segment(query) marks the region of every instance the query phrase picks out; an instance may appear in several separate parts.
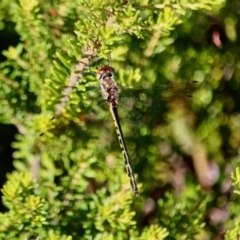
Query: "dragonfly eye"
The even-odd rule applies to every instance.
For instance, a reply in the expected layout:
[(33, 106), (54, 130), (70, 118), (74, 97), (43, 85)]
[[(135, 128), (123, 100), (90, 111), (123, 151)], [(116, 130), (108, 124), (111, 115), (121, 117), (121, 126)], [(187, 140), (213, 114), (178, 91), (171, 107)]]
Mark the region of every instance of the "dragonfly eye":
[(99, 74), (99, 79), (105, 79), (107, 77), (111, 78), (111, 76), (112, 78), (114, 74), (111, 72), (105, 72), (101, 74)]
[(113, 73), (112, 72), (108, 72), (107, 75), (108, 77), (112, 77), (113, 75)]

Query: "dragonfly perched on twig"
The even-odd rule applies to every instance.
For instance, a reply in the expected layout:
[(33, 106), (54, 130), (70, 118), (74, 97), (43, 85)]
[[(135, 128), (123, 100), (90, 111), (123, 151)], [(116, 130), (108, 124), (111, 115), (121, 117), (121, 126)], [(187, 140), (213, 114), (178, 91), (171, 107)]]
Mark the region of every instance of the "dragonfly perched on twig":
[[(88, 122), (86, 121), (94, 122), (95, 118), (101, 118), (100, 114), (107, 113), (106, 108), (110, 111), (116, 130), (123, 155), (126, 169), (130, 182), (132, 190), (135, 196), (139, 196), (139, 192), (138, 188), (131, 165), (129, 156), (118, 114), (119, 110), (121, 119), (128, 117), (135, 119), (134, 125), (140, 126), (141, 123), (150, 125), (162, 120), (161, 116), (171, 108), (178, 109), (184, 109), (187, 102), (194, 100), (198, 101), (197, 98), (192, 96), (191, 93), (197, 86), (197, 82), (193, 81), (187, 84), (179, 83), (166, 83), (159, 86), (144, 86), (140, 89), (119, 88), (114, 78), (114, 69), (108, 65), (104, 65), (98, 69), (97, 76), (100, 82), (100, 89), (98, 84), (96, 81), (84, 83), (85, 89), (81, 97), (88, 92), (89, 97), (85, 97), (84, 103), (89, 103), (89, 107), (85, 106), (80, 110), (83, 114), (83, 121)], [(88, 113), (84, 111), (85, 108), (91, 111)]]

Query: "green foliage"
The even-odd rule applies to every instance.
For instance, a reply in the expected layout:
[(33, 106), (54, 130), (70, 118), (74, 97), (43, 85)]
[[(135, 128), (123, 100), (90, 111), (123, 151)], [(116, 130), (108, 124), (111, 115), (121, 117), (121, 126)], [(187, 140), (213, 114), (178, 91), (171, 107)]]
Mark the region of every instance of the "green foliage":
[[(16, 150), (14, 154), (16, 172), (8, 175), (8, 180), (2, 189), (4, 205), (8, 208), (8, 212), (0, 214), (0, 239), (65, 239), (204, 239), (209, 239), (222, 229), (225, 222), (218, 224), (211, 220), (209, 209), (220, 208), (228, 204), (227, 193), (222, 190), (225, 181), (230, 179), (230, 173), (226, 174), (227, 164), (234, 161), (239, 154), (240, 128), (238, 101), (240, 77), (238, 53), (235, 49), (239, 44), (237, 26), (239, 22), (238, 1), (209, 0), (193, 1), (165, 1), (161, 3), (154, 1), (62, 1), (56, 0), (47, 2), (25, 0), (17, 1), (2, 0), (0, 7), (0, 29), (11, 22), (20, 38), (19, 44), (3, 51), (6, 60), (0, 63), (0, 122), (15, 124), (19, 132), (13, 145)], [(137, 123), (136, 119), (140, 114), (124, 111), (129, 106), (119, 106), (120, 117), (130, 156), (140, 191), (140, 198), (133, 198), (128, 177), (124, 171), (124, 164), (110, 115), (102, 113), (97, 91), (98, 81), (94, 73), (100, 64), (109, 64), (109, 52), (111, 56), (111, 63), (115, 70), (115, 78), (120, 89), (136, 89), (161, 85), (166, 87), (162, 90), (149, 91), (151, 98), (156, 98), (156, 93), (164, 98), (168, 86), (177, 86), (172, 90), (189, 92), (189, 81), (196, 80), (202, 84), (193, 94), (192, 105), (187, 107), (184, 119), (170, 122), (174, 113), (171, 108), (158, 114), (153, 126)], [(237, 167), (232, 179), (236, 188), (230, 211), (232, 219), (226, 223), (226, 239), (237, 239), (239, 222), (238, 216), (239, 170)], [(205, 193), (199, 188), (188, 163), (190, 159), (200, 184), (209, 190), (217, 181), (215, 194)], [(218, 38), (219, 29), (212, 27), (219, 23), (224, 28), (225, 39)], [(100, 113), (98, 119), (93, 117), (95, 112)], [(209, 178), (219, 173), (219, 179)], [(220, 171), (214, 169), (214, 163), (219, 166)], [(186, 103), (178, 102), (173, 104), (179, 106)], [(169, 81), (174, 84), (165, 85)]]
[(238, 166), (237, 168), (236, 168), (234, 173), (232, 173), (233, 186), (235, 186), (236, 190), (235, 188), (234, 192), (239, 195), (240, 193), (239, 188), (240, 190), (240, 170)]
[[(199, 233), (201, 228), (205, 226), (204, 220), (206, 209), (206, 205), (209, 199), (198, 189), (194, 188), (191, 189), (190, 185), (189, 188), (185, 193), (186, 196), (174, 196), (170, 194), (167, 194), (166, 198), (160, 199), (159, 202), (159, 213), (158, 215), (160, 224), (168, 229), (170, 233), (167, 239), (191, 239), (195, 235)], [(199, 194), (199, 199), (200, 200), (196, 201), (195, 193)]]
[(240, 191), (239, 190), (240, 184), (240, 180), (239, 163), (237, 163), (237, 166), (235, 170), (231, 175), (233, 183), (232, 184), (234, 187), (234, 191), (235, 195), (233, 196), (232, 203), (229, 207), (229, 212), (231, 213), (231, 217), (228, 221), (227, 224), (227, 228), (228, 230), (226, 234), (226, 238), (227, 240), (234, 239), (238, 239), (240, 235), (239, 226), (240, 228), (240, 219), (239, 214), (238, 214), (240, 209), (239, 204), (239, 195)]

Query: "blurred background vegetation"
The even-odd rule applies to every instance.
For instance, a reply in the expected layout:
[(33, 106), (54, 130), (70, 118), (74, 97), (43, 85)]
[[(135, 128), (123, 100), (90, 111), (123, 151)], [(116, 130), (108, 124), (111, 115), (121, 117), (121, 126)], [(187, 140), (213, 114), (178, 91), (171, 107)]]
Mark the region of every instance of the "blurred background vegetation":
[[(0, 124), (1, 139), (0, 143), (2, 200), (0, 219), (0, 239), (202, 239), (240, 239), (239, 227), (240, 219), (238, 212), (240, 173), (238, 168), (240, 149), (240, 63), (239, 59), (240, 33), (240, 4), (238, 0), (186, 1), (72, 1), (2, 0), (0, 7), (0, 37), (1, 41), (0, 86)], [(132, 194), (118, 141), (110, 115), (99, 113), (98, 119), (92, 118), (92, 113), (100, 107), (98, 99), (91, 96), (90, 88), (98, 84), (96, 77), (92, 74), (100, 64), (109, 64), (109, 51), (111, 56), (111, 65), (115, 68), (117, 84), (123, 88), (138, 89), (146, 85), (156, 90), (150, 92), (152, 98), (164, 96), (166, 89), (155, 87), (171, 82), (171, 98), (188, 94), (191, 81), (198, 81), (197, 86), (191, 90), (191, 101), (183, 102), (178, 98), (169, 108), (154, 112), (154, 124), (149, 125), (140, 122), (145, 109), (133, 112), (120, 105), (120, 117), (131, 161), (140, 191), (140, 198), (136, 199)], [(181, 106), (181, 117), (175, 117), (176, 108), (172, 106)], [(149, 118), (149, 111), (143, 118)]]

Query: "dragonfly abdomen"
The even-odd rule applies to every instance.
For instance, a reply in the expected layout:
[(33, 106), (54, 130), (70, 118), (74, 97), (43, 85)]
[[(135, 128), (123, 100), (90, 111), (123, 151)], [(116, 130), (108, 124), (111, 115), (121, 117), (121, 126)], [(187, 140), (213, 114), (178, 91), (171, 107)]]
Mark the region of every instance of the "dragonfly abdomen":
[(124, 139), (123, 134), (120, 123), (117, 110), (117, 107), (110, 107), (110, 109), (116, 130), (118, 136), (119, 142), (122, 152), (124, 159), (125, 166), (130, 182), (134, 195), (138, 197), (139, 193), (136, 181), (131, 166), (128, 153)]

